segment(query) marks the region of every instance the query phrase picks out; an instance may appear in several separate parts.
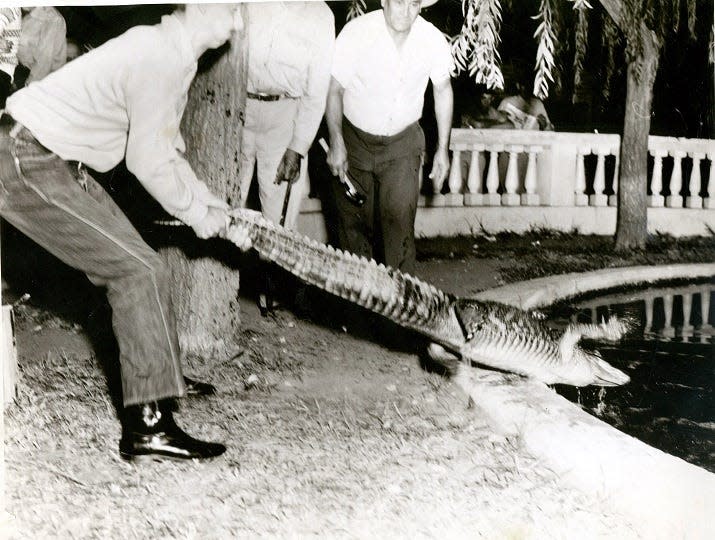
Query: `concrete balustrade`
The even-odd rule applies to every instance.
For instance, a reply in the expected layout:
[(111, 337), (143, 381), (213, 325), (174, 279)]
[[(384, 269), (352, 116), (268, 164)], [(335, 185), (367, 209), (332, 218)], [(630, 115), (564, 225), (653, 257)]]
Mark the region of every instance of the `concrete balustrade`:
[[(448, 176), (442, 184), (425, 177), (427, 196), (420, 196), (416, 224), (417, 236), (446, 236), (472, 233), (476, 230), (522, 232), (535, 228), (608, 235), (615, 233), (617, 212), (621, 137), (615, 134), (545, 132), (528, 130), (478, 129), (453, 129), (450, 142), (451, 168)], [(709, 234), (715, 227), (715, 157), (715, 140), (651, 136), (649, 140), (648, 229), (650, 233), (666, 233), (676, 236)], [(325, 240), (327, 236), (319, 202), (304, 200), (298, 228), (316, 239)]]

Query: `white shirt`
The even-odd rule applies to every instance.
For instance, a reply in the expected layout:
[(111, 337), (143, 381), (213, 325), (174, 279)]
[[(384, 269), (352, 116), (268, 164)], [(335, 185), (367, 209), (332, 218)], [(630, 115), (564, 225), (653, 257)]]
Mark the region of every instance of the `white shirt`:
[(272, 2), (248, 3), (248, 77), (247, 88), (249, 92), (288, 96), (299, 100), (293, 128), (293, 138), (288, 147), (303, 155), (307, 153), (317, 131), (324, 112), (330, 80), (330, 74), (335, 36), (334, 15), (324, 2)]
[(442, 83), (450, 77), (452, 60), (450, 48), (444, 36), (435, 26), (418, 16), (399, 51), (388, 31), (383, 10), (377, 10), (355, 19), (346, 25), (336, 40), (332, 75), (343, 88), (343, 114), (353, 125), (371, 134), (387, 136), (398, 133), (421, 118), (425, 91), (429, 78), (434, 85)]
[(186, 105), (189, 87), (197, 69), (197, 60), (184, 27), (174, 15), (167, 15), (158, 25), (136, 27), (71, 62), (44, 78), (15, 93), (8, 99), (6, 109), (14, 119), (29, 129), (39, 142), (65, 160), (79, 161), (100, 172), (109, 170), (126, 158), (126, 166), (166, 211), (190, 225), (200, 222), (209, 210), (203, 199), (209, 192), (207, 186), (197, 178), (183, 155), (185, 148), (180, 132), (180, 123)]

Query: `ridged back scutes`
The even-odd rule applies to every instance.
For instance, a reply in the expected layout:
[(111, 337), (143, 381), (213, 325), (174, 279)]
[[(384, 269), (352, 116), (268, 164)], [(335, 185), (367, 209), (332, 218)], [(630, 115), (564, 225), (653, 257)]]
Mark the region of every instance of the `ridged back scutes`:
[(232, 213), (233, 226), (241, 225), (247, 228), (254, 247), (260, 254), (308, 283), (385, 316), (398, 323), (418, 330), (423, 327), (432, 330), (436, 319), (446, 317), (454, 300), (452, 296), (413, 276), (363, 257), (337, 249), (309, 238), (296, 231), (287, 229), (266, 219), (258, 212), (239, 210)]

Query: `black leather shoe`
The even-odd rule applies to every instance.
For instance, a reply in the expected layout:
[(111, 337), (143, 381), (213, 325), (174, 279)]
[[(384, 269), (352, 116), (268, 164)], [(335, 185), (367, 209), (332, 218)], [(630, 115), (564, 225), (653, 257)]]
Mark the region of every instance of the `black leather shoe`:
[(147, 403), (124, 408), (123, 433), (119, 446), (120, 456), (127, 461), (170, 460), (198, 460), (209, 459), (219, 456), (225, 452), (226, 447), (219, 443), (201, 441), (192, 437), (182, 430), (174, 421), (169, 400), (159, 402)]
[(188, 377), (184, 376), (184, 380), (186, 388), (186, 395), (189, 396), (199, 396), (199, 397), (212, 395), (216, 394), (217, 391), (215, 386), (209, 383), (202, 382), (194, 380)]

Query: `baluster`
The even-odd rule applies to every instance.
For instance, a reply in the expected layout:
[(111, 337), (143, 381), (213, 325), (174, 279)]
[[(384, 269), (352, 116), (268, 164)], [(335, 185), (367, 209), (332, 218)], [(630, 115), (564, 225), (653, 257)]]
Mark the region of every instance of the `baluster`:
[(608, 201), (607, 197), (604, 193), (605, 189), (605, 158), (604, 149), (600, 148), (596, 148), (597, 158), (597, 163), (593, 185), (594, 193), (589, 198), (589, 204), (592, 206), (606, 206)]
[(710, 304), (711, 290), (708, 288), (700, 291), (701, 301), (702, 327), (710, 327), (709, 315), (710, 311)]
[(683, 198), (680, 194), (682, 187), (682, 158), (685, 157), (686, 153), (682, 151), (675, 150), (668, 153), (674, 158), (673, 169), (669, 184), (670, 195), (666, 197), (666, 207), (675, 208), (683, 208)]
[(445, 206), (463, 206), (464, 197), (462, 193), (463, 184), (463, 180), (461, 164), (461, 149), (457, 149), (453, 151), (453, 157), (448, 179), (448, 188), (449, 192), (445, 195)]
[(528, 206), (538, 206), (540, 203), (540, 196), (536, 193), (537, 181), (537, 154), (541, 153), (543, 148), (539, 146), (529, 146), (527, 150), (528, 152), (528, 157), (527, 168), (524, 183), (525, 192), (521, 196), (521, 205)]
[(690, 323), (692, 316), (692, 293), (685, 292), (682, 294), (683, 302), (683, 320), (682, 331), (681, 335), (684, 337), (692, 336), (694, 330), (694, 326)]
[(703, 202), (703, 207), (707, 209), (715, 209), (715, 153), (708, 153), (708, 157), (710, 164), (709, 177), (708, 181), (707, 198)]
[(662, 330), (663, 335), (667, 337), (675, 337), (675, 330), (672, 325), (673, 307), (673, 294), (666, 294), (663, 296), (664, 308), (664, 312), (665, 318), (664, 323), (664, 327)]
[(507, 170), (505, 180), (505, 191), (501, 197), (501, 204), (505, 206), (518, 206), (520, 203), (520, 197), (517, 192), (519, 187), (519, 173), (517, 159), (519, 155), (525, 148), (520, 145), (509, 145), (505, 147), (509, 155)]
[(662, 194), (663, 189), (662, 174), (662, 160), (666, 153), (660, 150), (654, 150), (650, 153), (654, 156), (654, 165), (651, 182), (651, 194), (648, 198), (648, 206), (653, 207), (664, 207), (664, 198)]
[(651, 330), (653, 324), (654, 304), (653, 298), (650, 294), (644, 297), (645, 307), (645, 315), (644, 332), (647, 332)]
[(485, 160), (481, 158), (484, 150), (484, 145), (472, 147), (471, 158), (468, 172), (467, 185), (467, 191), (464, 196), (464, 202), (465, 206), (478, 206), (484, 204), (484, 197), (482, 193), (483, 169)]
[(575, 198), (574, 202), (575, 206), (588, 206), (588, 197), (586, 194), (586, 184), (584, 160), (585, 156), (591, 153), (591, 149), (588, 147), (583, 147), (578, 150), (576, 158), (576, 173), (575, 194)]
[(705, 157), (705, 153), (692, 152), (688, 154), (692, 159), (692, 170), (688, 184), (689, 194), (685, 200), (685, 206), (688, 208), (702, 208), (703, 204), (703, 200), (700, 195), (702, 184), (700, 165), (701, 160)]
[(698, 328), (700, 335), (700, 343), (708, 343), (712, 337), (712, 326), (709, 322), (710, 303), (711, 291), (710, 289), (703, 289), (698, 292), (700, 292), (701, 322)]
[(613, 194), (609, 196), (608, 203), (609, 206), (618, 206), (618, 190), (619, 180), (620, 152), (618, 148), (612, 150), (612, 153), (615, 157), (615, 166), (612, 179), (612, 186)]
[(486, 193), (484, 197), (484, 204), (491, 206), (499, 206), (501, 201), (501, 196), (497, 193), (499, 185), (498, 154), (502, 148), (493, 147), (489, 149), (490, 159), (486, 183)]

